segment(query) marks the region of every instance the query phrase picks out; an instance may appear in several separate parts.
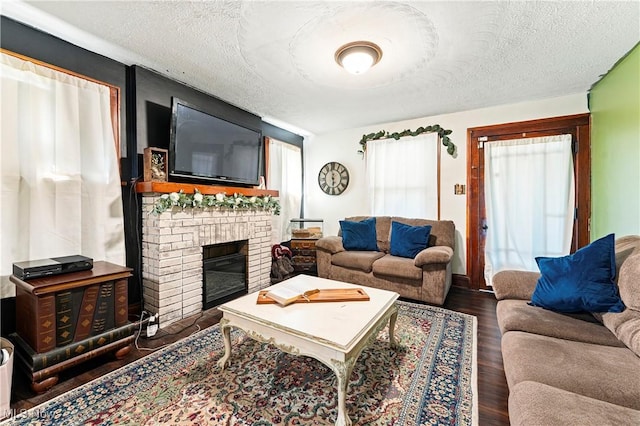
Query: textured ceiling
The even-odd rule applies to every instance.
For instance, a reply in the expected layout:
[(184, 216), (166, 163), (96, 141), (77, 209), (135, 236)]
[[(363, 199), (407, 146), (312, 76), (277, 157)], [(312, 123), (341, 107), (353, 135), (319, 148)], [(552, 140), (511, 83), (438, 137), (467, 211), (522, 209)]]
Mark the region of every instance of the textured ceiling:
[[(92, 2), (32, 1), (26, 3), (108, 43), (109, 48), (98, 52), (125, 62), (146, 66), (257, 114), (317, 134), (331, 131), (575, 93), (584, 93), (640, 40), (640, 3), (636, 0), (624, 2), (596, 1), (470, 1), (401, 1), (397, 2), (363, 1), (178, 1)], [(337, 47), (355, 40), (370, 40), (383, 48), (383, 60), (367, 73), (356, 77), (347, 73), (333, 61)], [(97, 51), (88, 40), (83, 47)], [(73, 43), (83, 45), (82, 37)]]

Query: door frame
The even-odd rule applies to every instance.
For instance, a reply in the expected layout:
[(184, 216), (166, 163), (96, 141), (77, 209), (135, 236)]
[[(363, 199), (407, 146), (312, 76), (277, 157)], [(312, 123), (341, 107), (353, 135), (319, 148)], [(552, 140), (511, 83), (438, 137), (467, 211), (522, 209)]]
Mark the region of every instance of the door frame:
[[(590, 113), (579, 114), (479, 127), (467, 128), (467, 186), (468, 190), (467, 203), (467, 274), (470, 279), (472, 289), (489, 290), (484, 281), (484, 237), (485, 231), (482, 227), (482, 222), (486, 216), (484, 192), (484, 163), (483, 144), (493, 141), (564, 134), (571, 134), (574, 151), (574, 159), (576, 206), (571, 252), (590, 243), (590, 215), (591, 211), (590, 190), (591, 169), (590, 164)], [(483, 138), (480, 145), (478, 138)]]

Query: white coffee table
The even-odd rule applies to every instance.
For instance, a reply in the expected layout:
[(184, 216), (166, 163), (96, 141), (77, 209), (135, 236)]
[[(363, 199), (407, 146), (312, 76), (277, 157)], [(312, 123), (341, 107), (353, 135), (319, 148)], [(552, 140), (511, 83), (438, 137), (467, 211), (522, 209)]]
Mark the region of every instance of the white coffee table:
[(389, 322), (389, 337), (391, 348), (395, 347), (394, 329), (398, 310), (395, 302), (399, 295), (394, 292), (365, 287), (306, 275), (300, 275), (272, 286), (283, 286), (293, 281), (306, 283), (319, 289), (340, 288), (362, 288), (370, 297), (370, 301), (360, 301), (293, 304), (283, 307), (276, 304), (256, 304), (258, 292), (239, 298), (218, 307), (223, 313), (220, 325), (224, 338), (225, 354), (217, 363), (222, 369), (230, 363), (231, 349), (230, 328), (235, 327), (244, 330), (248, 336), (257, 341), (269, 343), (287, 353), (313, 357), (326, 365), (336, 374), (338, 381), (338, 412), (335, 424), (341, 426), (352, 425), (347, 413), (345, 401), (348, 381), (356, 361), (362, 351)]

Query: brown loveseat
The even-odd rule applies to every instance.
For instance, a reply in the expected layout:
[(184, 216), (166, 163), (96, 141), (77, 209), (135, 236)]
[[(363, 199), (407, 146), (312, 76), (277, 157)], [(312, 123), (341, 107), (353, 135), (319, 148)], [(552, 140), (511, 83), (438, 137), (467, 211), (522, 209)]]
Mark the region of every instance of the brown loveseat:
[(504, 271), (496, 274), (493, 281), (497, 303), (497, 317), (502, 336), (502, 352), (505, 372), (509, 388), (509, 417), (512, 425), (563, 425), (640, 425), (640, 236), (628, 236), (616, 240), (616, 270), (620, 296), (626, 308), (622, 313), (588, 314), (563, 314), (528, 305), (540, 274), (531, 272)]
[[(455, 227), (452, 221), (439, 221), (383, 216), (376, 216), (376, 236), (378, 251), (351, 251), (344, 248), (341, 235), (323, 237), (316, 242), (318, 276), (325, 278), (394, 291), (400, 294), (400, 296), (442, 306), (451, 285), (451, 262), (453, 257), (455, 240)], [(392, 220), (413, 226), (432, 225), (428, 247), (420, 252), (412, 259), (389, 255), (391, 226)], [(351, 221), (360, 221), (368, 218), (368, 216), (358, 216), (345, 219)]]

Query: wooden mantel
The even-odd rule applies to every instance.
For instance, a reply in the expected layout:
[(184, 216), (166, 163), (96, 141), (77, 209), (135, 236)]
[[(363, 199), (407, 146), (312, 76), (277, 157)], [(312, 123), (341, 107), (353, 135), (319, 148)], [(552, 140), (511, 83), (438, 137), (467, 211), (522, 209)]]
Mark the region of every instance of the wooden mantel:
[(167, 193), (178, 192), (181, 190), (185, 193), (194, 193), (196, 189), (204, 195), (214, 195), (220, 193), (225, 193), (226, 195), (241, 194), (247, 196), (263, 196), (268, 195), (274, 197), (279, 197), (279, 191), (275, 190), (270, 190), (242, 187), (224, 186), (206, 185), (183, 183), (152, 181), (144, 181), (136, 184), (136, 193)]

